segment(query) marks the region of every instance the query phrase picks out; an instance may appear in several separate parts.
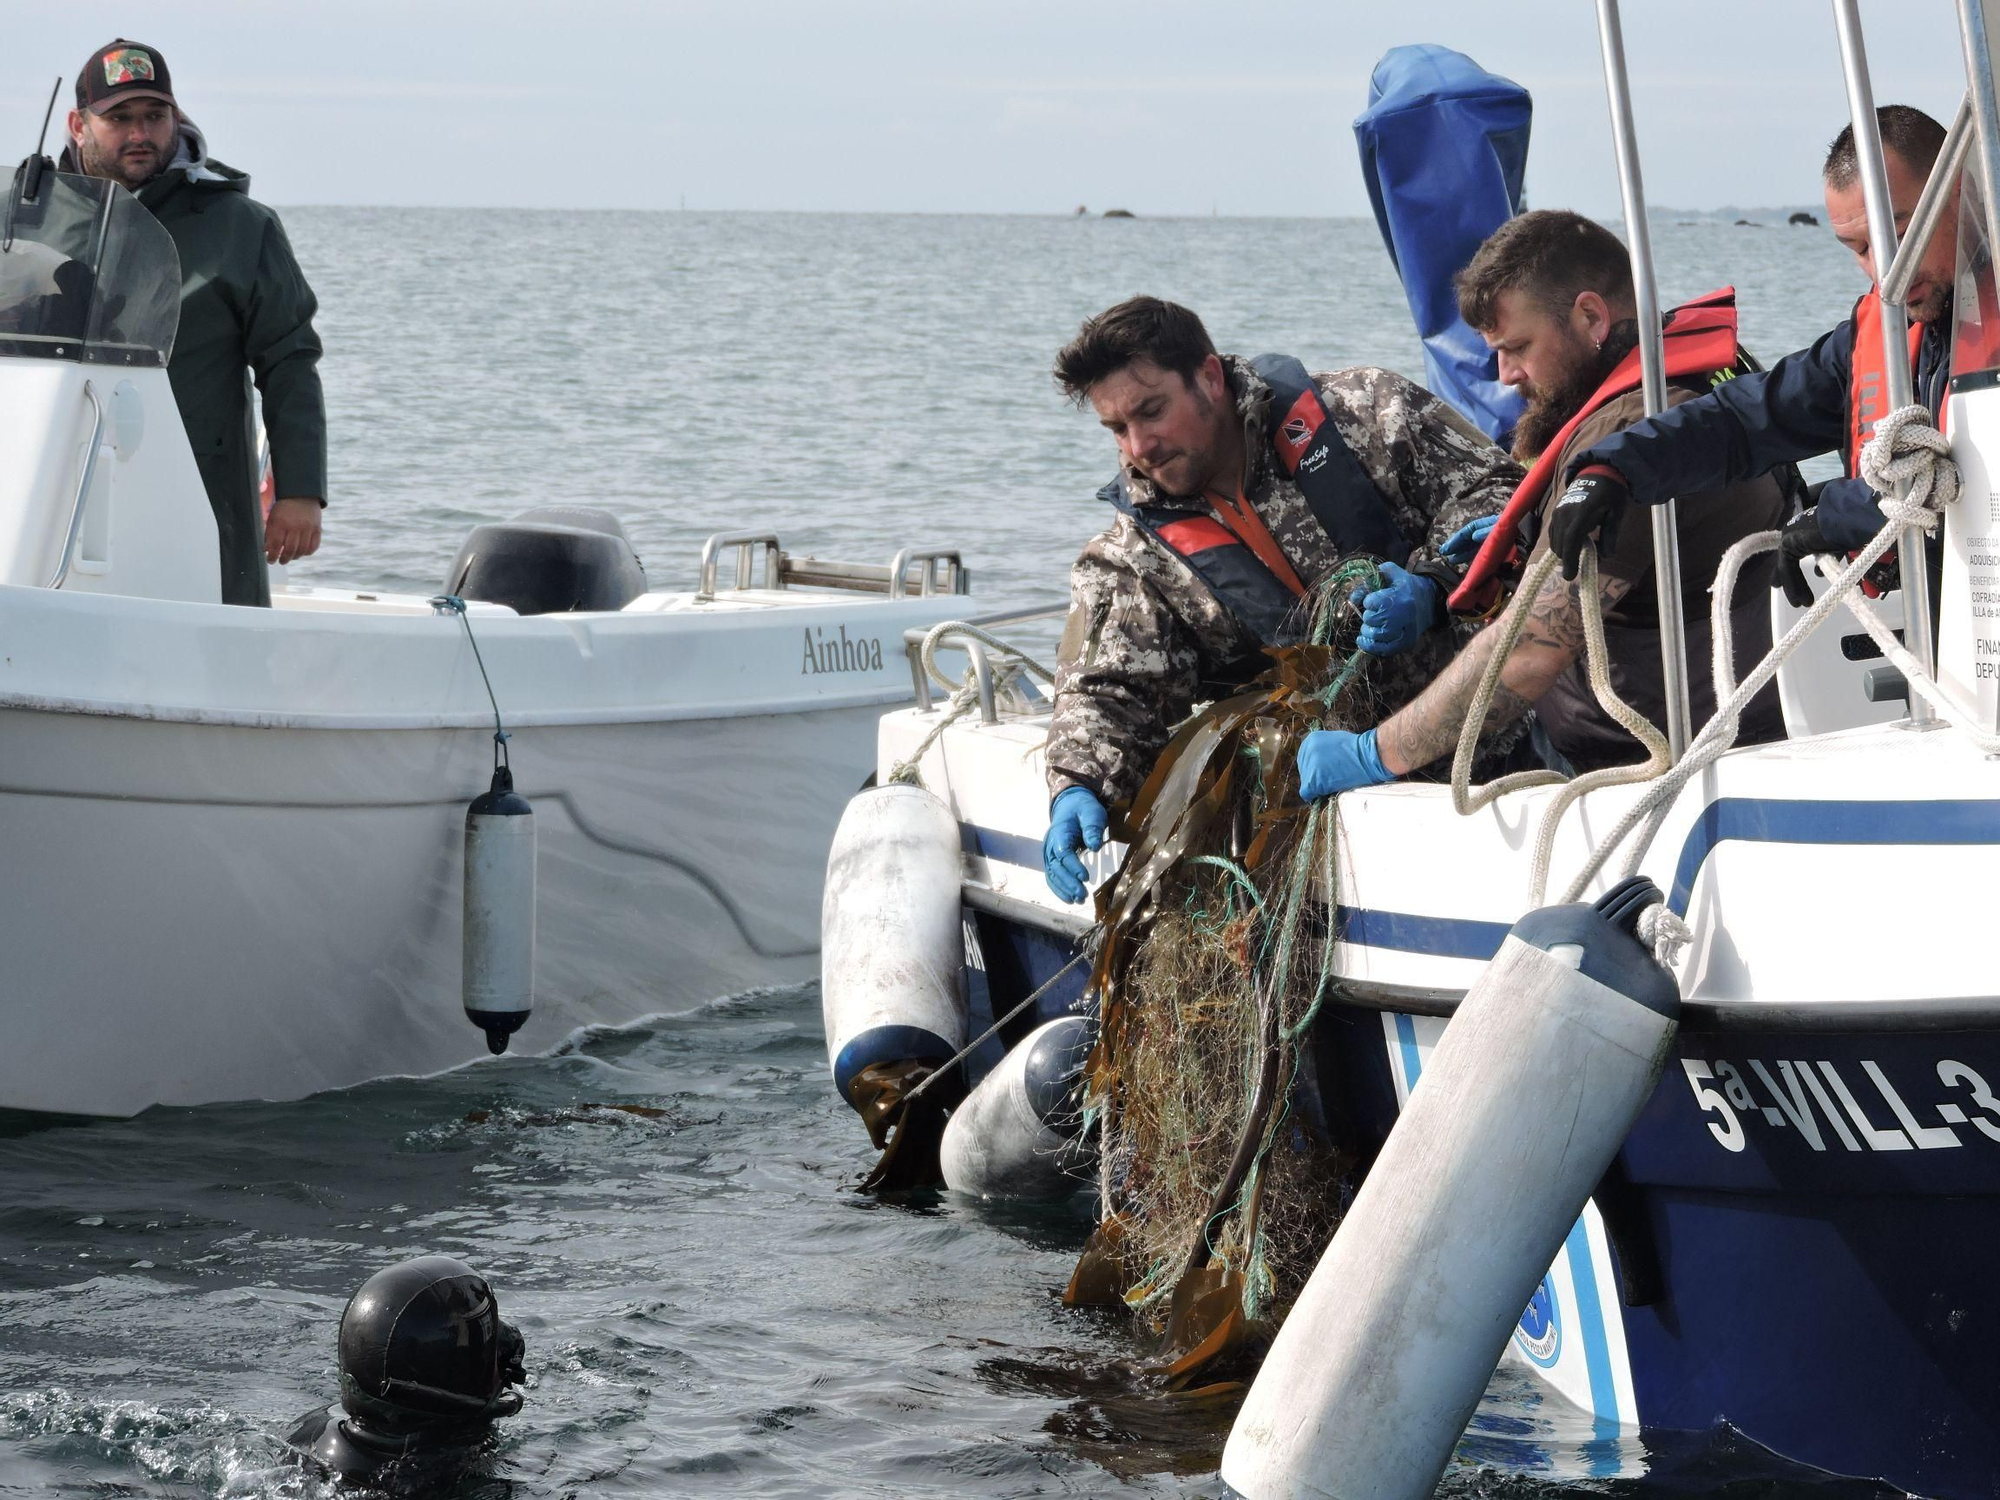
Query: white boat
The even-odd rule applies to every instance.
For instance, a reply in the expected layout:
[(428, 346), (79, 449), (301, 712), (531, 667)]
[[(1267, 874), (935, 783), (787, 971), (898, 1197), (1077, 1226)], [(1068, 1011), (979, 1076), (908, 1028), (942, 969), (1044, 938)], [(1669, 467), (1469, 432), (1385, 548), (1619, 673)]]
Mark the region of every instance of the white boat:
[[(1364, 1161), (1386, 1146), (1467, 996), (1523, 916), (1579, 882), (1586, 901), (1620, 884), (1620, 857), (1595, 862), (1622, 818), (1652, 797), (1660, 816), (1638, 865), (1688, 931), (1675, 969), (1680, 1017), (1663, 1066), (1591, 1199), (1553, 1222), (1553, 1263), (1525, 1265), (1522, 1295), (1492, 1327), (1509, 1382), (1596, 1435), (1587, 1455), (1551, 1458), (1557, 1473), (1602, 1479), (1644, 1468), (1642, 1433), (1710, 1432), (1725, 1425), (1797, 1464), (1940, 1496), (1991, 1497), (2000, 1467), (2000, 1295), (1985, 1252), (2000, 1232), (2000, 1004), (1984, 934), (2000, 879), (2000, 680), (1995, 677), (1995, 474), (2000, 472), (2000, 356), (1992, 266), (2000, 129), (1986, 44), (2000, 7), (1966, 4), (1970, 92), (1908, 237), (1921, 248), (1962, 169), (1971, 207), (1961, 230), (1960, 326), (1947, 426), (1964, 496), (1946, 511), (1940, 625), (1932, 647), (1921, 564), (1905, 570), (1901, 595), (1834, 615), (1777, 670), (1789, 738), (1709, 757), (1695, 734), (1687, 778), (1591, 789), (1558, 818), (1545, 871), (1536, 871), (1536, 837), (1566, 787), (1517, 789), (1461, 816), (1449, 786), (1404, 782), (1339, 797), (1333, 997), (1316, 1025), (1317, 1078), (1363, 1138), (1349, 1142)], [(878, 763), (884, 771), (927, 744), (918, 769), (960, 830), (964, 911), (997, 1015), (1033, 995), (1041, 1019), (1087, 1004), (1078, 953), (1093, 915), (1055, 900), (1043, 880), (1045, 707), (989, 693), (983, 715), (924, 704), (883, 718)], [(1281, 1335), (1232, 1438), (1222, 1477), (1247, 1496), (1430, 1493), (1425, 1466), (1370, 1470), (1355, 1455), (1442, 1420), (1441, 1465), (1467, 1413), (1396, 1361), (1466, 1313), (1449, 1294), (1342, 1358), (1343, 1388), (1313, 1387), (1356, 1303), (1399, 1295), (1357, 1278), (1326, 1290), (1347, 1319)], [(1836, 5), (1877, 245), (1894, 243), (1854, 9)], [(1530, 1119), (1574, 1084), (1563, 1075), (1481, 1104), (1481, 1119)], [(1430, 1233), (1476, 1260), (1513, 1225), (1453, 1222), (1448, 1204)], [(1383, 1412), (1354, 1401), (1359, 1380), (1403, 1381)], [(1915, 257), (1903, 257), (1883, 277), (1896, 320)], [(1096, 886), (1117, 871), (1124, 849), (1112, 844), (1086, 859)], [(1615, 102), (1623, 94), (1615, 6), (1605, 6)], [(1505, 1192), (1528, 1214), (1544, 1184), (1507, 1179)], [(1782, 642), (1801, 617), (1774, 594), (1774, 639)], [(1342, 1409), (1372, 1412), (1373, 1433), (1342, 1428)], [(1368, 1201), (1371, 1178), (1321, 1271)]]
[[(429, 1074), (486, 1051), (460, 1007), (461, 863), (466, 805), (489, 786), (498, 708), (517, 785), (533, 806), (539, 845), (535, 1009), (515, 1045), (547, 1049), (581, 1025), (618, 1022), (814, 972), (818, 892), (840, 806), (870, 773), (877, 716), (910, 690), (900, 636), (962, 610), (966, 575), (955, 552), (909, 550), (874, 565), (791, 557), (771, 534), (721, 534), (704, 547), (694, 591), (649, 592), (621, 530), (603, 513), (542, 512), (475, 532), (450, 579), (464, 614), (424, 596), (320, 588), (280, 590), (269, 610), (220, 606), (215, 525), (166, 379), (180, 285), (171, 239), (131, 197), (93, 179), (47, 174), (32, 200), (16, 176), (0, 256), (0, 768), (0, 951), (5, 951), (0, 1109), (125, 1116), (155, 1104), (291, 1098), (388, 1074)], [(549, 610), (543, 584), (600, 606)]]

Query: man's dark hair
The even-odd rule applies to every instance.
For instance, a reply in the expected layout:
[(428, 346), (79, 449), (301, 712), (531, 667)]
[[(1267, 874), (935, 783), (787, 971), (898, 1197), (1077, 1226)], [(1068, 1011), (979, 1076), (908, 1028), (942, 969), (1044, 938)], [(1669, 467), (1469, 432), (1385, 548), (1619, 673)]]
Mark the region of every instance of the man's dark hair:
[[(1947, 132), (1939, 122), (1921, 110), (1905, 105), (1885, 105), (1876, 109), (1878, 128), (1884, 149), (1894, 152), (1906, 165), (1919, 173), (1929, 174), (1942, 148)], [(1844, 126), (1829, 147), (1823, 168), (1823, 180), (1830, 187), (1840, 191), (1852, 187), (1860, 173), (1852, 123)]]
[(1138, 296), (1120, 303), (1085, 321), (1075, 338), (1058, 352), (1053, 376), (1065, 395), (1081, 406), (1092, 386), (1142, 358), (1179, 375), (1185, 384), (1216, 350), (1199, 317), (1186, 307), (1151, 296)]
[(1461, 316), (1474, 330), (1491, 331), (1499, 321), (1498, 299), (1503, 291), (1518, 291), (1556, 317), (1566, 317), (1580, 292), (1593, 291), (1614, 306), (1628, 305), (1634, 295), (1629, 255), (1621, 240), (1597, 222), (1567, 210), (1537, 210), (1509, 219), (1485, 241), (1454, 281)]

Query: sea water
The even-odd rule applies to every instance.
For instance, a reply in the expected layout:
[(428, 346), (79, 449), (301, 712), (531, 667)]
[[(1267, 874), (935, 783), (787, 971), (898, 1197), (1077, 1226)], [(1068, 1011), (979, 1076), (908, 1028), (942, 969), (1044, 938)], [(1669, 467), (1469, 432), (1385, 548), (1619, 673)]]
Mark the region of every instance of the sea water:
[[(1063, 1309), (1058, 1296), (1089, 1226), (1088, 1202), (1034, 1210), (931, 1196), (889, 1205), (855, 1191), (869, 1158), (864, 1132), (828, 1084), (814, 988), (736, 996), (628, 1031), (580, 1035), (552, 1056), (489, 1059), (439, 1079), (381, 1082), (292, 1104), (236, 1104), (92, 1123), (0, 1122), (0, 1496), (320, 1496), (326, 1488), (283, 1462), (282, 1432), (335, 1391), (334, 1333), (346, 1296), (375, 1269), (419, 1252), (451, 1253), (485, 1272), (528, 1344), (527, 1405), (458, 1494), (481, 1497), (1220, 1495), (1214, 1472), (1230, 1407), (1165, 1403), (1136, 1392), (1120, 1370), (1149, 1351), (1120, 1318)], [(1108, 514), (1091, 496), (1113, 469), (1111, 441), (1051, 383), (1052, 355), (1085, 315), (1139, 291), (1187, 302), (1227, 351), (1290, 351), (1315, 369), (1373, 362), (1422, 378), (1421, 353), (1380, 240), (1366, 221), (481, 212), (294, 208), (284, 218), (320, 302), (331, 447), (325, 546), (292, 580), (434, 591), (468, 528), (541, 504), (603, 505), (625, 520), (656, 587), (691, 587), (701, 539), (720, 530), (776, 530), (791, 553), (880, 562), (906, 544), (960, 547), (982, 607), (1060, 598), (1069, 559)], [(1590, 1425), (1502, 1370), (1443, 1486), (1449, 1496), (1621, 1494), (1653, 1472), (1645, 1493), (1756, 1493), (1805, 1481), (1726, 1432), (1672, 1445)], [(1663, 303), (1736, 284), (1746, 344), (1766, 360), (1805, 344), (1843, 317), (1865, 282), (1825, 229), (1661, 221), (1653, 227)]]

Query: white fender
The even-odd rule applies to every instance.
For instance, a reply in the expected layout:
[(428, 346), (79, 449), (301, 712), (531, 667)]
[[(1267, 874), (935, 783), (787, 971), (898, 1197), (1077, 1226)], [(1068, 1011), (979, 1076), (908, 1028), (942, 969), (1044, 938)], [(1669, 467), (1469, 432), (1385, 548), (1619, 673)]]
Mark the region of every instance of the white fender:
[(1224, 1453), (1221, 1477), (1247, 1500), (1337, 1497), (1341, 1500), (1417, 1500), (1431, 1495), (1524, 1308), (1656, 1083), (1677, 1031), (1678, 987), (1636, 940), (1588, 906), (1545, 908), (1522, 918), (1452, 1018), (1368, 1177), (1277, 1338), (1239, 1414)]
[(897, 784), (863, 790), (849, 802), (832, 842), (823, 899), (821, 981), (824, 1029), (835, 1086), (845, 1098), (853, 1076), (872, 1064), (920, 1058), (942, 1063), (964, 1046), (968, 1030), (960, 888), (962, 865), (959, 824), (941, 800), (920, 786)]
[(462, 1001), (468, 1019), (485, 1031), (490, 1051), (497, 1055), (506, 1049), (510, 1035), (526, 1022), (533, 1008), (536, 940), (536, 837), (531, 805), (514, 790), (510, 770), (497, 768), (490, 790), (472, 802), (465, 818), (462, 951)]
[(1072, 1170), (1089, 1158), (1081, 1143), (1073, 1090), (1093, 1041), (1094, 1027), (1086, 1016), (1070, 1014), (1044, 1023), (1008, 1053), (950, 1115), (940, 1145), (941, 1172), (948, 1188), (984, 1197), (1045, 1198), (1068, 1195), (1082, 1184)]

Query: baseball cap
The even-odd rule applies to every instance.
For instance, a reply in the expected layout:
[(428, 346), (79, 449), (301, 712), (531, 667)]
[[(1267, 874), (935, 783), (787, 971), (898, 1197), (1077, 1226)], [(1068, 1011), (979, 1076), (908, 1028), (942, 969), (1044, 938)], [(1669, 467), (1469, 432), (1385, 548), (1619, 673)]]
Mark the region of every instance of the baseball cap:
[(121, 37), (94, 52), (77, 77), (75, 88), (77, 108), (100, 112), (130, 98), (157, 98), (174, 105), (169, 71), (163, 58), (156, 50)]

